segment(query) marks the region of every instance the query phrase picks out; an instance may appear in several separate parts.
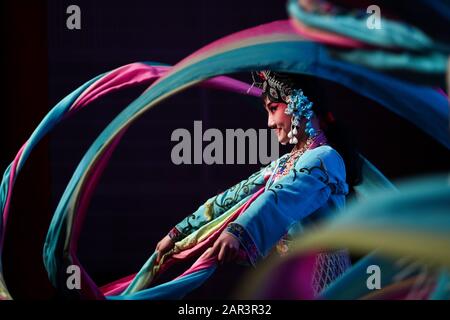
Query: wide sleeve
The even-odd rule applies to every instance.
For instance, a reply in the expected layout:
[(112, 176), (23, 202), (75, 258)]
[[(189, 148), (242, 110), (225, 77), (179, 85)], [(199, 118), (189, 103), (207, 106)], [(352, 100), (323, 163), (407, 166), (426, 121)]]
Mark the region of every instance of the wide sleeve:
[(306, 152), (295, 164), (288, 174), (274, 183), (251, 204), (243, 214), (227, 227), (226, 231), (238, 238), (250, 261), (254, 265), (258, 259), (267, 255), (270, 250), (289, 229), (295, 223), (301, 220), (323, 206), (332, 194), (348, 194), (348, 187), (345, 181), (345, 167), (342, 159), (336, 151), (327, 145)]
[(264, 186), (267, 179), (274, 167), (274, 161), (272, 163), (251, 175), (251, 176), (228, 189), (218, 195), (210, 198), (193, 213), (185, 218), (180, 222), (169, 232), (169, 236), (175, 241), (179, 241), (188, 235), (197, 230), (205, 224), (218, 217), (246, 197), (254, 193), (259, 189)]

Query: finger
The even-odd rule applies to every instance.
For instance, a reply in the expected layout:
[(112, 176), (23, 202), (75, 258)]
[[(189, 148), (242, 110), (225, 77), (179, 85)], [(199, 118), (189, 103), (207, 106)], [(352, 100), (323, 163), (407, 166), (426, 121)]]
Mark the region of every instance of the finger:
[(227, 247), (225, 246), (221, 246), (220, 251), (218, 257), (219, 262), (220, 262), (222, 265), (225, 260), (227, 255)]
[(161, 253), (158, 249), (157, 252), (156, 264), (157, 263), (159, 263), (161, 257)]
[(211, 246), (210, 248), (208, 248), (205, 252), (203, 256), (206, 260), (207, 259), (210, 257), (212, 248)]
[(209, 248), (208, 250), (207, 248), (207, 254), (206, 252), (205, 258), (207, 259), (214, 255), (217, 250), (217, 246), (218, 247), (215, 243), (214, 246)]

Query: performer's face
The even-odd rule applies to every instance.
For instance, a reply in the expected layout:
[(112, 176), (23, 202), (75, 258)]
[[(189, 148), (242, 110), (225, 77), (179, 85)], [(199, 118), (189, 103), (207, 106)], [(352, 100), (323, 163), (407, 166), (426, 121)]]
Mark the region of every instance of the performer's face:
[(287, 106), (285, 103), (279, 102), (271, 102), (266, 96), (264, 99), (264, 104), (265, 108), (268, 113), (268, 124), (269, 128), (274, 129), (276, 132), (278, 140), (281, 144), (287, 144), (289, 141), (288, 134), (291, 128), (291, 118), (289, 115), (285, 114), (285, 110)]

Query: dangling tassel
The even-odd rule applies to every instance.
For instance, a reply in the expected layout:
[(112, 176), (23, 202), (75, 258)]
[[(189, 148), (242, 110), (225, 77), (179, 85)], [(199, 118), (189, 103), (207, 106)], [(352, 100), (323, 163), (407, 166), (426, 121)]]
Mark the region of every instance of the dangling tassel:
[(298, 121), (299, 120), (296, 120), (294, 116), (293, 116), (291, 120), (291, 131), (289, 131), (288, 136), (290, 145), (291, 144), (292, 144), (296, 145), (298, 142), (298, 140), (296, 136), (298, 133), (296, 125), (297, 125)]
[(298, 140), (296, 136), (298, 132), (296, 127), (294, 126), (293, 125), (291, 131), (289, 131), (288, 136), (290, 145), (291, 144), (297, 144), (298, 142)]

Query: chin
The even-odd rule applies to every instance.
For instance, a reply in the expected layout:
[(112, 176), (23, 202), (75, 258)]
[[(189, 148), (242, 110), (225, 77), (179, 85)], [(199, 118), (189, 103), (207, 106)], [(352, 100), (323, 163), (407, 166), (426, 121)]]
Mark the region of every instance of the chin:
[(277, 137), (280, 144), (284, 145), (288, 144), (289, 140), (289, 137), (288, 139), (287, 134), (282, 134), (282, 135)]

